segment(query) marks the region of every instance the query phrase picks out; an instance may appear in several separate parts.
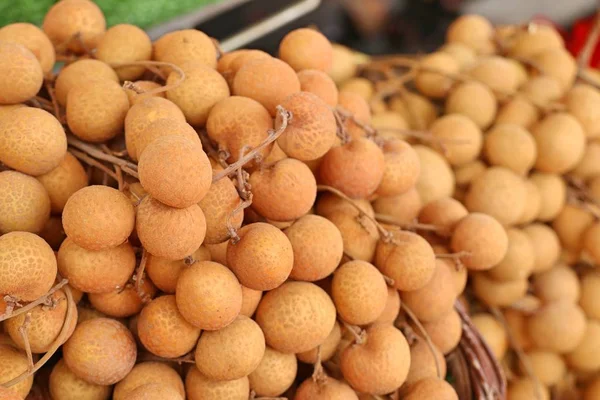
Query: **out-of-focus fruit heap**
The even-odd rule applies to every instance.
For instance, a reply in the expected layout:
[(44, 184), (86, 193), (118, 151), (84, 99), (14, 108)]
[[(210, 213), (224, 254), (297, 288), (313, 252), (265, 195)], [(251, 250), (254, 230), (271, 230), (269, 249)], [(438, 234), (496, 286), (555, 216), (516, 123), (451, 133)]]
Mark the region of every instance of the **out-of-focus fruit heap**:
[[(152, 43), (143, 30), (129, 24), (107, 28), (101, 10), (90, 0), (62, 0), (49, 9), (42, 27), (16, 23), (0, 28), (0, 321), (0, 399), (235, 400), (286, 398), (301, 400), (504, 398), (548, 399), (550, 391), (591, 400), (600, 397), (600, 276), (593, 267), (600, 262), (600, 141), (600, 99), (595, 72), (580, 68), (552, 27), (534, 24), (495, 28), (483, 18), (465, 15), (450, 26), (445, 46), (431, 55), (372, 59), (328, 42), (318, 31), (306, 29), (293, 30), (281, 41), (278, 59), (255, 49), (221, 54), (217, 43), (199, 30), (174, 31)], [(510, 382), (506, 391), (502, 370), (488, 352), (501, 361)], [(57, 74), (52, 71), (57, 60), (64, 63)]]

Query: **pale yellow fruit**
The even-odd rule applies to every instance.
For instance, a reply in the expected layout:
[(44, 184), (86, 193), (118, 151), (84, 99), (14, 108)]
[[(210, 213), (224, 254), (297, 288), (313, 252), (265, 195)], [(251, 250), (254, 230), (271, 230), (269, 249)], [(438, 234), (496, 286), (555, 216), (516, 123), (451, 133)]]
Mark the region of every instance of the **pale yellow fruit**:
[(510, 382), (507, 389), (507, 400), (526, 400), (531, 399), (550, 400), (550, 394), (548, 388), (542, 384), (532, 380), (531, 378), (519, 378)]
[(154, 42), (153, 57), (155, 60), (174, 64), (181, 67), (185, 62), (192, 61), (199, 64), (202, 64), (214, 69), (217, 64), (217, 49), (209, 36), (199, 30), (193, 29), (184, 29), (167, 33)]
[(541, 202), (537, 219), (544, 222), (552, 220), (556, 218), (565, 205), (567, 188), (565, 183), (561, 176), (557, 174), (535, 173), (530, 176), (531, 182), (536, 186), (539, 192)]
[(338, 102), (338, 90), (335, 83), (327, 73), (314, 69), (301, 70), (298, 74), (297, 73), (301, 86), (301, 91), (308, 92), (315, 94), (331, 107), (335, 107)]
[(566, 355), (566, 361), (568, 365), (578, 371), (589, 372), (597, 372), (600, 368), (600, 322), (593, 320), (588, 320), (585, 335), (574, 350)]
[(566, 94), (565, 101), (567, 111), (573, 115), (581, 124), (588, 138), (594, 138), (600, 136), (600, 130), (598, 127), (599, 121), (597, 113), (595, 111), (600, 105), (600, 92), (594, 87), (588, 84), (578, 83)]
[(511, 228), (506, 231), (508, 239), (508, 248), (506, 254), (502, 260), (488, 272), (489, 276), (496, 280), (502, 281), (521, 280), (530, 276), (535, 264), (535, 251), (532, 243), (528, 235), (521, 230), (515, 228)]
[(581, 124), (571, 115), (567, 113), (556, 113), (548, 116), (542, 120), (532, 128), (532, 133), (537, 145), (537, 156), (535, 167), (541, 172), (562, 174), (572, 169), (577, 165), (584, 155), (586, 138)]
[(347, 47), (337, 44), (332, 44), (332, 64), (330, 70), (327, 72), (336, 84), (340, 84), (355, 75), (357, 67), (356, 63), (355, 63), (352, 51)]
[(500, 56), (489, 56), (480, 59), (478, 63), (473, 68), (468, 71), (469, 75), (474, 79), (484, 84), (497, 93), (507, 95), (515, 92), (519, 83), (519, 77), (517, 71), (514, 67), (511, 62)]
[(251, 389), (259, 396), (278, 396), (285, 392), (292, 384), (295, 379), (297, 371), (297, 360), (295, 354), (288, 354), (277, 351), (267, 346), (259, 366), (248, 376)]
[(542, 201), (540, 192), (538, 188), (531, 179), (526, 179), (524, 182), (526, 189), (527, 196), (526, 197), (526, 203), (524, 211), (519, 220), (518, 224), (528, 224), (534, 221), (538, 216), (540, 212), (541, 208), (541, 203)]
[(430, 125), (438, 116), (438, 110), (433, 102), (426, 97), (412, 92), (408, 92), (392, 97), (389, 103), (390, 110), (401, 114), (405, 121), (408, 122), (410, 127), (414, 129), (427, 129)]
[(469, 185), (477, 178), (486, 171), (488, 167), (482, 160), (476, 160), (469, 163), (459, 166), (454, 169), (454, 173), (457, 186), (464, 187)]
[(399, 195), (388, 197), (379, 197), (373, 202), (373, 206), (376, 213), (384, 215), (393, 218), (395, 222), (409, 224), (414, 221), (417, 217), (423, 205), (418, 191), (414, 187)]
[(449, 27), (446, 33), (446, 41), (449, 43), (461, 43), (468, 46), (480, 54), (486, 54), (494, 50), (493, 38), (494, 30), (493, 26), (488, 20), (481, 16), (467, 14), (456, 19)]
[[(447, 110), (448, 114), (438, 119), (431, 125), (430, 130), (434, 137), (442, 141), (448, 141), (444, 143), (445, 151), (443, 152), (445, 157), (452, 166), (460, 166), (475, 160), (478, 156), (482, 148), (483, 142), (483, 135), (478, 125), (466, 116)], [(451, 143), (456, 140), (462, 143)]]
[(594, 217), (589, 211), (567, 203), (552, 223), (552, 227), (557, 234), (564, 249), (574, 252), (575, 254), (579, 254), (585, 245), (585, 234), (588, 229), (594, 222)]
[(557, 265), (551, 269), (535, 275), (533, 282), (533, 290), (535, 295), (544, 302), (563, 300), (577, 303), (580, 296), (580, 284), (577, 275), (573, 269), (565, 265)]
[[(531, 350), (526, 353), (526, 356), (536, 378), (543, 384), (548, 386), (552, 386), (560, 382), (566, 371), (565, 361), (557, 353), (540, 350)], [(526, 370), (521, 363), (520, 367), (523, 377), (527, 374)]]
[(458, 63), (453, 57), (446, 53), (440, 52), (436, 52), (423, 57), (420, 61), (419, 65), (428, 71), (419, 71), (415, 78), (415, 85), (420, 92), (428, 97), (437, 98), (443, 98), (447, 96), (454, 83), (454, 80), (444, 75), (453, 75), (459, 72), (460, 67)]
[(346, 92), (351, 92), (359, 95), (368, 102), (374, 94), (375, 90), (373, 83), (369, 80), (365, 78), (357, 77), (348, 80), (341, 85), (339, 90)]
[(561, 354), (573, 352), (585, 337), (587, 323), (583, 310), (576, 305), (568, 301), (561, 300), (548, 303), (543, 306), (534, 313), (529, 319), (527, 323), (528, 331), (532, 341), (538, 348), (553, 351)]
[(530, 101), (521, 96), (516, 96), (499, 108), (495, 122), (498, 124), (514, 124), (522, 127), (528, 129), (539, 119), (539, 111)]
[(413, 148), (419, 157), (421, 168), (421, 172), (416, 187), (423, 203), (426, 204), (432, 201), (445, 197), (451, 197), (454, 191), (455, 181), (454, 175), (448, 163), (443, 156), (428, 147), (421, 145), (415, 145)]
[(481, 334), (495, 356), (500, 360), (503, 358), (508, 348), (508, 338), (503, 326), (490, 314), (484, 313), (481, 313), (471, 316), (472, 322)]
[(486, 86), (478, 82), (473, 81), (471, 82), (465, 82), (460, 84), (453, 89), (447, 97), (445, 105), (447, 114), (460, 114), (465, 116), (472, 120), (479, 128), (485, 129), (493, 122), (496, 115), (498, 104), (493, 92)]
[(543, 74), (556, 78), (560, 83), (563, 90), (564, 91), (571, 87), (576, 77), (577, 71), (577, 65), (573, 56), (563, 47), (546, 48), (535, 55), (531, 57)]
[[(98, 43), (95, 55), (98, 59), (107, 63), (116, 65), (121, 64), (134, 63), (138, 61), (145, 61), (150, 60), (152, 53), (152, 44), (150, 39), (144, 31), (136, 26), (128, 24), (119, 24), (113, 26), (106, 31)], [(115, 66), (115, 71), (121, 80), (127, 80), (131, 81), (137, 79), (144, 73), (145, 69), (143, 66), (127, 66), (119, 67)]]
[(508, 237), (505, 230), (499, 222), (491, 216), (480, 213), (471, 213), (459, 221), (455, 227), (451, 240), (451, 247), (455, 252), (466, 251), (471, 253), (467, 256), (460, 259), (469, 269), (478, 270), (483, 270), (490, 269), (501, 261), (505, 257), (508, 247)]
[[(453, 350), (458, 344), (462, 335), (462, 321), (456, 310), (452, 309), (444, 315), (433, 321), (423, 323), (423, 327), (431, 339), (433, 343), (442, 353), (447, 354)], [(413, 331), (417, 328), (413, 327)], [(417, 329), (416, 332), (420, 332)]]
[(543, 75), (534, 77), (527, 81), (520, 89), (520, 93), (533, 104), (539, 107), (546, 107), (548, 106), (561, 97), (563, 90), (558, 80), (550, 76), (545, 76)]
[(472, 276), (472, 285), (474, 293), (478, 299), (489, 306), (509, 306), (525, 296), (528, 288), (528, 282), (525, 278), (507, 281), (497, 281), (488, 276), (486, 273), (478, 273)]
[(559, 239), (555, 232), (550, 228), (543, 224), (536, 223), (523, 228), (523, 232), (527, 234), (532, 242), (535, 254), (535, 261), (533, 271), (535, 273), (542, 272), (552, 268), (559, 258), (560, 254), (560, 244)]
[(514, 35), (510, 40), (508, 52), (511, 57), (529, 57), (534, 56), (541, 51), (550, 48), (562, 48), (564, 45), (564, 40), (558, 31), (551, 25), (540, 23), (533, 23), (532, 29), (528, 29), (516, 30)]
[(450, 54), (459, 64), (461, 70), (465, 70), (474, 65), (477, 59), (477, 56), (474, 49), (463, 43), (457, 42), (447, 43), (438, 50)]
[(290, 31), (281, 41), (279, 45), (279, 58), (284, 61), (297, 71), (309, 69), (315, 69), (327, 72), (331, 69), (333, 60), (333, 54), (332, 45), (324, 35), (316, 30), (305, 28), (301, 28)]
[(600, 165), (598, 165), (597, 161), (600, 157), (600, 142), (596, 141), (591, 141), (587, 143), (584, 154), (582, 158), (575, 168), (571, 173), (575, 177), (585, 180), (587, 180), (596, 176), (600, 175)]
[(537, 150), (536, 143), (531, 133), (521, 126), (508, 124), (497, 124), (488, 131), (485, 138), (484, 150), (490, 164), (505, 167), (521, 175), (526, 175), (533, 166), (537, 156)]
[(579, 304), (589, 319), (600, 319), (600, 302), (597, 301), (597, 294), (600, 289), (600, 276), (595, 272), (589, 272), (581, 277), (581, 295), (579, 300)]

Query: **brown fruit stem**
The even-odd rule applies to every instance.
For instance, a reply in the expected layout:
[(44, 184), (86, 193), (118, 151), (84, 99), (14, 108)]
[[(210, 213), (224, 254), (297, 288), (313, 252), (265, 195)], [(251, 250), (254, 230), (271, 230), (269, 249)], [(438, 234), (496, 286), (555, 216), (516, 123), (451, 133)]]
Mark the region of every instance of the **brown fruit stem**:
[(195, 364), (194, 355), (193, 351), (183, 356), (176, 358), (166, 358), (160, 357), (148, 352), (141, 352), (138, 357), (138, 362), (147, 361), (169, 362), (176, 363), (179, 365), (186, 363), (189, 364)]
[(386, 275), (382, 274), (383, 277), (387, 285), (391, 287), (394, 287), (395, 283), (395, 280), (392, 278)]
[(456, 266), (456, 269), (460, 271), (464, 268), (464, 265), (461, 260), (462, 257), (467, 257), (471, 255), (471, 253), (467, 251), (459, 251), (461, 252), (453, 253), (437, 253), (435, 256), (440, 259), (449, 259), (453, 260)]
[(413, 223), (407, 223), (400, 221), (396, 218), (392, 216), (381, 214), (376, 213), (375, 217), (378, 221), (397, 226), (405, 230), (414, 230), (429, 231), (434, 232), (439, 235), (445, 237), (451, 236), (450, 234), (445, 228), (431, 224)]
[(332, 111), (336, 121), (336, 134), (337, 136), (340, 140), (342, 145), (346, 144), (347, 143), (351, 140), (351, 138), (345, 126), (344, 121), (339, 111), (335, 107)]
[[(178, 66), (172, 63), (157, 61), (134, 61), (136, 62), (122, 63), (110, 63), (109, 65), (113, 68), (136, 66), (142, 66), (148, 68), (148, 69), (153, 68), (153, 72), (156, 73), (153, 67), (167, 67), (179, 75), (179, 79), (173, 83), (160, 87), (146, 91), (140, 90), (132, 81), (125, 81), (122, 88), (132, 90), (139, 94), (151, 95), (165, 92), (176, 88), (184, 82), (186, 76), (183, 70)], [(158, 75), (162, 78), (165, 79), (165, 75)]]
[(359, 345), (364, 344), (366, 341), (366, 331), (362, 329), (358, 326), (350, 324), (342, 320), (340, 320), (341, 322), (348, 331), (352, 334), (354, 338), (354, 342)]
[(226, 168), (230, 165), (226, 162), (226, 158), (220, 157), (220, 155), (209, 138), (205, 129), (198, 131), (198, 132), (203, 148), (209, 157), (218, 162), (221, 167)]
[(80, 150), (94, 158), (112, 163), (121, 167), (122, 171), (138, 179), (137, 166), (136, 164), (104, 152), (96, 146), (84, 142), (71, 135), (67, 135), (67, 140), (69, 145)]
[(288, 124), (293, 117), (292, 113), (280, 105), (277, 105), (277, 112), (281, 119), (281, 126), (276, 130), (268, 130), (268, 136), (258, 146), (254, 148), (245, 155), (241, 157), (234, 163), (226, 167), (223, 171), (219, 171), (218, 173), (213, 175), (213, 183), (223, 178), (240, 169), (249, 162), (258, 157), (260, 151), (275, 141), (286, 129)]
[(122, 169), (118, 165), (114, 165), (114, 167), (117, 179), (118, 187), (119, 191), (124, 191), (124, 190), (126, 186), (124, 180)]
[(144, 276), (145, 269), (147, 261), (147, 251), (144, 249), (142, 249), (142, 253), (140, 263), (136, 272), (135, 279), (135, 285), (136, 291), (141, 299), (143, 299), (148, 296), (144, 291), (142, 287)]
[(426, 330), (411, 309), (403, 302), (401, 302), (401, 307), (419, 330), (421, 334), (425, 340), (430, 350), (433, 357), (436, 368), (437, 374), (440, 379), (444, 379), (441, 373), (441, 369), (439, 364), (437, 355), (436, 350), (432, 341)]
[[(32, 368), (9, 381), (2, 384), (2, 386), (8, 388), (21, 382), (39, 370), (56, 352), (66, 340), (71, 326), (74, 313), (72, 312), (74, 307), (76, 307), (71, 290), (69, 286), (65, 286), (64, 289), (67, 299), (67, 307), (65, 317), (62, 328), (58, 336), (44, 355)], [(61, 282), (68, 282), (68, 280), (64, 279)]]
[(517, 356), (517, 357), (523, 366), (527, 375), (535, 384), (536, 400), (543, 400), (542, 385), (535, 374), (529, 359), (515, 337), (514, 333), (508, 324), (501, 311), (496, 307), (489, 307), (491, 313), (504, 328), (507, 334), (509, 341), (511, 347)]
[(22, 307), (16, 310), (9, 310), (7, 307), (7, 311), (4, 314), (0, 315), (0, 322), (19, 315), (28, 312), (37, 306), (41, 304), (45, 304), (52, 295), (57, 291), (64, 287), (68, 283), (68, 279), (63, 279), (53, 287), (44, 295)]
[(58, 102), (55, 93), (54, 85), (54, 81), (45, 80), (45, 86), (49, 96), (53, 110), (53, 112), (58, 121), (63, 124), (65, 123), (65, 118), (61, 115), (59, 103)]
[(337, 189), (330, 186), (320, 184), (316, 186), (318, 191), (327, 191), (336, 195), (344, 200), (348, 202), (359, 212), (359, 216), (364, 217), (371, 221), (376, 227), (380, 233), (383, 239), (383, 241), (387, 243), (394, 242), (393, 234), (387, 230), (374, 218), (364, 212), (354, 201), (341, 191)]
[(116, 173), (111, 170), (105, 165), (98, 161), (92, 158), (87, 154), (75, 149), (71, 148), (70, 151), (77, 158), (87, 164), (97, 168), (104, 172), (105, 176), (109, 176), (117, 181), (118, 179)]
[(348, 110), (338, 105), (335, 108), (335, 112), (338, 113), (342, 120), (347, 119), (351, 120), (358, 126), (365, 131), (368, 137), (373, 137), (377, 135), (377, 131), (370, 125), (359, 120)]
[(18, 329), (19, 333), (23, 339), (26, 353), (28, 360), (28, 367), (27, 371), (31, 371), (34, 366), (33, 357), (29, 340), (28, 335), (28, 329), (31, 322), (31, 312), (28, 312), (25, 316), (23, 323)]
[(327, 379), (327, 375), (324, 370), (322, 363), (322, 351), (321, 346), (320, 344), (317, 348), (317, 359), (314, 365), (314, 370), (312, 376), (313, 381), (319, 384), (323, 384)]
[(252, 195), (250, 192), (250, 198), (247, 200), (245, 200), (239, 205), (228, 215), (227, 220), (227, 227), (228, 233), (231, 239), (231, 243), (235, 245), (241, 240), (238, 234), (231, 221), (233, 217), (238, 213), (247, 208), (251, 206), (252, 202)]

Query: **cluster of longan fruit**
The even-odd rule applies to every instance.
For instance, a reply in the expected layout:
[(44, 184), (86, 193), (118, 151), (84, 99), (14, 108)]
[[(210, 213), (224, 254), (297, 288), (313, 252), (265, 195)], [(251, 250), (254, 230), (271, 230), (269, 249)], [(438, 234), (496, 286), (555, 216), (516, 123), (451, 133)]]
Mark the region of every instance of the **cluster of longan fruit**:
[(293, 30), (281, 41), (277, 58), (259, 50), (245, 49), (222, 54), (216, 42), (198, 30), (173, 31), (153, 42), (142, 29), (125, 23), (107, 29), (103, 13), (91, 0), (62, 0), (49, 9), (41, 29), (21, 22), (0, 28), (0, 322), (0, 400), (22, 399), (36, 390), (55, 400), (242, 400), (283, 397), (300, 400), (407, 399), (459, 399), (456, 391), (446, 380), (446, 356), (456, 352), (464, 329), (456, 300), (473, 310), (473, 322), (509, 375), (508, 399), (547, 398), (548, 389), (572, 379), (593, 399), (600, 386), (594, 374), (600, 369), (597, 278), (591, 266), (600, 263), (600, 233), (595, 202), (600, 200), (600, 169), (595, 110), (600, 94), (593, 84), (575, 83), (578, 67), (555, 30), (546, 26), (495, 28), (482, 17), (463, 16), (449, 27), (447, 44), (433, 54), (407, 60), (374, 60), (335, 44), (313, 29)]

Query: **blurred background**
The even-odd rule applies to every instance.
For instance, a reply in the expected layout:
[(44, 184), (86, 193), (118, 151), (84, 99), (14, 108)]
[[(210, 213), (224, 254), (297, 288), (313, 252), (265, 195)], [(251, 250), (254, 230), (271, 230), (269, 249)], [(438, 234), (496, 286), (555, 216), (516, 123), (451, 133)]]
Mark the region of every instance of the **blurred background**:
[[(564, 35), (567, 43), (572, 47), (586, 35), (599, 0), (175, 0), (95, 0), (105, 13), (109, 25), (122, 22), (135, 24), (144, 28), (155, 38), (171, 30), (195, 27), (220, 40), (224, 40), (243, 29), (273, 16), (285, 14), (285, 18), (280, 18), (281, 27), (262, 37), (264, 26), (253, 33), (261, 34), (261, 38), (243, 45), (274, 53), (283, 34), (293, 28), (314, 25), (330, 39), (370, 54), (413, 53), (432, 51), (442, 43), (446, 28), (455, 17), (464, 13), (475, 13), (483, 15), (496, 24), (520, 23), (535, 19), (543, 19), (556, 25)], [(0, 0), (0, 26), (15, 21), (28, 21), (40, 25), (44, 13), (55, 0)], [(268, 31), (277, 24), (267, 25)]]

